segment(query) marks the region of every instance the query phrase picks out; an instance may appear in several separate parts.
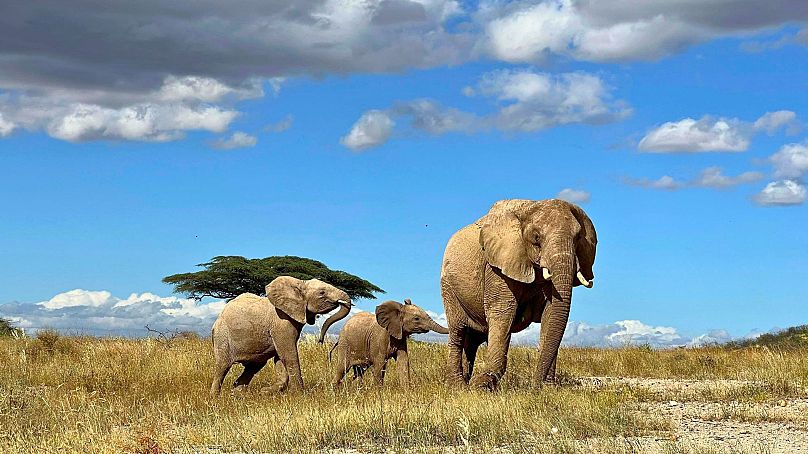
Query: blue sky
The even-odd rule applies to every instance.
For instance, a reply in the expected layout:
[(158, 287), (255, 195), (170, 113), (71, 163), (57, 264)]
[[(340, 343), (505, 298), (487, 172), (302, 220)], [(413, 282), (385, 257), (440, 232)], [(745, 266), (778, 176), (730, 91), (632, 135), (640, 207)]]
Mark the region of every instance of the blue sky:
[[(638, 339), (670, 337), (663, 327), (675, 328), (676, 344), (709, 332), (722, 339), (808, 322), (804, 175), (808, 170), (808, 35), (804, 28), (808, 13), (801, 2), (781, 2), (768, 17), (751, 15), (758, 1), (691, 2), (650, 1), (641, 7), (624, 0), (607, 12), (601, 2), (466, 3), (398, 0), (365, 3), (301, 2), (300, 11), (274, 11), (272, 6), (256, 7), (255, 19), (199, 3), (200, 12), (233, 25), (263, 18), (271, 25), (263, 43), (245, 49), (243, 32), (227, 27), (194, 59), (183, 61), (180, 45), (209, 25), (171, 29), (166, 12), (156, 7), (133, 12), (111, 1), (111, 23), (161, 24), (162, 41), (143, 38), (139, 52), (124, 47), (130, 38), (110, 25), (100, 42), (64, 42), (71, 29), (45, 31), (46, 19), (15, 26), (20, 39), (0, 39), (0, 115), (0, 305), (0, 313), (31, 327), (45, 324), (86, 329), (135, 329), (148, 311), (117, 321), (111, 308), (131, 294), (148, 294), (155, 311), (187, 306), (188, 326), (208, 327), (215, 312), (172, 298), (161, 277), (185, 271), (215, 255), (301, 255), (359, 275), (388, 290), (384, 298), (407, 298), (440, 314), (439, 269), (445, 243), (454, 231), (483, 215), (494, 201), (505, 198), (552, 199), (563, 190), (587, 211), (600, 234), (595, 288), (575, 290), (571, 320), (607, 335), (634, 329), (614, 322), (639, 319)], [(98, 26), (97, 18), (65, 11), (57, 2), (35, 13), (17, 4), (10, 20), (72, 14), (73, 22)], [(275, 34), (326, 17), (310, 43), (275, 43)], [(40, 304), (74, 289), (85, 290), (66, 306)], [(736, 13), (714, 14), (714, 3), (725, 4)]]

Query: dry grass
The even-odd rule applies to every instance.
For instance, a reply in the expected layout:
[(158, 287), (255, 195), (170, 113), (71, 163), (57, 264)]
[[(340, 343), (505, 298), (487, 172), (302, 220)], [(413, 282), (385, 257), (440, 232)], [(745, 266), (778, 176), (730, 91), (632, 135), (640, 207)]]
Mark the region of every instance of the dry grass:
[[(388, 449), (442, 452), (449, 445), (461, 451), (486, 451), (495, 447), (507, 447), (513, 452), (578, 452), (581, 439), (614, 440), (604, 452), (633, 452), (628, 437), (669, 429), (666, 422), (636, 415), (629, 403), (656, 398), (618, 387), (596, 390), (574, 385), (578, 376), (620, 376), (741, 379), (761, 382), (751, 391), (730, 396), (712, 395), (706, 398), (764, 399), (797, 395), (808, 383), (808, 357), (801, 351), (775, 352), (764, 349), (729, 350), (713, 349), (658, 351), (640, 348), (604, 349), (564, 349), (559, 362), (565, 385), (535, 389), (529, 381), (536, 356), (535, 348), (512, 348), (508, 374), (500, 392), (494, 394), (446, 389), (441, 380), (446, 346), (416, 343), (411, 344), (414, 390), (399, 392), (394, 367), (389, 368), (385, 387), (360, 389), (355, 382), (336, 394), (329, 389), (328, 346), (305, 341), (300, 347), (307, 390), (302, 394), (264, 394), (259, 391), (275, 379), (270, 367), (257, 375), (249, 392), (212, 399), (208, 395), (212, 365), (210, 340), (189, 338), (172, 341), (169, 345), (150, 339), (133, 340), (117, 339), (67, 338), (50, 333), (35, 339), (0, 339), (0, 452), (125, 452), (148, 453), (171, 452), (308, 452), (321, 449), (353, 447), (362, 451)], [(235, 366), (226, 383), (232, 383), (241, 367)]]

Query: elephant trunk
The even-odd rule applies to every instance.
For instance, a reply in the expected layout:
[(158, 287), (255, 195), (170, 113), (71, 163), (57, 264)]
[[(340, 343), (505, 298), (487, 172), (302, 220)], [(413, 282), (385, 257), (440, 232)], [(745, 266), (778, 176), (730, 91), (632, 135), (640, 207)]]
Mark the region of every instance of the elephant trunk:
[(349, 314), (351, 307), (350, 301), (340, 305), (339, 310), (330, 316), (324, 323), (321, 329), (320, 335), (318, 341), (319, 343), (323, 343), (328, 330), (333, 324), (340, 320), (344, 318)]
[(440, 325), (436, 322), (433, 320), (431, 320), (430, 329), (431, 330), (439, 334), (441, 334), (448, 335), (449, 333), (448, 329)]
[(573, 283), (576, 270), (574, 251), (571, 244), (566, 247), (566, 251), (555, 254), (554, 262), (551, 266), (553, 287), (552, 294), (542, 314), (541, 325), (539, 361), (536, 373), (538, 381), (554, 381), (554, 369), (559, 347), (565, 331), (569, 316)]

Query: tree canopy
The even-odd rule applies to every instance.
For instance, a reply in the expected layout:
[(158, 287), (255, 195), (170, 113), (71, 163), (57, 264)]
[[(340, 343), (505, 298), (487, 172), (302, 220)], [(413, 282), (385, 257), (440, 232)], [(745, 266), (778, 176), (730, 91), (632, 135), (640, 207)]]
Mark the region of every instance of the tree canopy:
[(316, 278), (344, 290), (352, 299), (357, 298), (375, 299), (374, 293), (386, 293), (382, 289), (364, 279), (341, 270), (332, 270), (322, 263), (312, 259), (293, 256), (275, 256), (257, 259), (249, 259), (239, 256), (216, 256), (208, 262), (196, 265), (205, 268), (201, 271), (171, 275), (163, 278), (163, 282), (174, 286), (174, 292), (184, 294), (191, 298), (200, 299), (206, 296), (223, 299), (230, 299), (247, 292), (264, 296), (266, 285), (279, 276), (286, 275), (301, 279), (309, 279)]
[(5, 336), (9, 336), (20, 335), (22, 334), (22, 330), (14, 326), (11, 321), (4, 318), (0, 318), (0, 337)]

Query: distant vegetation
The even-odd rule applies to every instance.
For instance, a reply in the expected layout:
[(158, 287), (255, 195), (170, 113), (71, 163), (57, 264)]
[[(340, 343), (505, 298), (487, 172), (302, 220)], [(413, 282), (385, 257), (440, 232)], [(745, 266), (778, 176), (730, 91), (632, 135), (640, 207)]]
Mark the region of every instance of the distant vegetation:
[(196, 272), (176, 274), (165, 277), (162, 281), (173, 286), (174, 292), (184, 294), (191, 298), (200, 299), (206, 296), (223, 299), (231, 299), (243, 293), (264, 294), (266, 285), (279, 276), (287, 275), (302, 279), (316, 278), (329, 283), (347, 292), (351, 298), (360, 298), (375, 299), (374, 293), (386, 293), (381, 288), (364, 279), (340, 270), (332, 270), (322, 263), (312, 259), (293, 256), (275, 256), (258, 259), (249, 259), (239, 256), (216, 256), (208, 262), (196, 265), (205, 269)]
[(14, 326), (11, 321), (4, 318), (0, 318), (0, 337), (9, 336), (22, 335), (22, 330)]
[(802, 325), (789, 328), (773, 333), (763, 334), (756, 338), (729, 342), (727, 346), (732, 348), (755, 347), (781, 348), (785, 349), (802, 348), (808, 347), (808, 325)]

